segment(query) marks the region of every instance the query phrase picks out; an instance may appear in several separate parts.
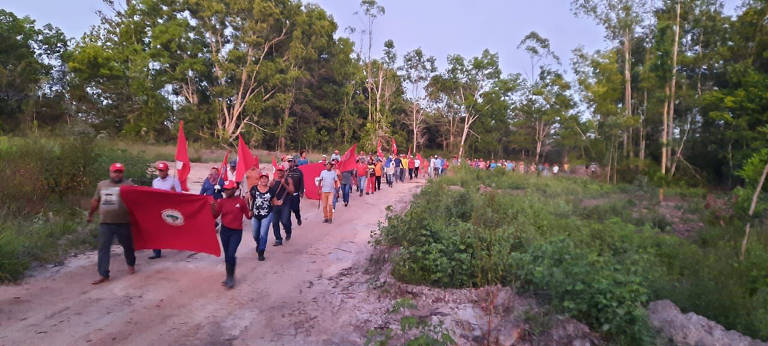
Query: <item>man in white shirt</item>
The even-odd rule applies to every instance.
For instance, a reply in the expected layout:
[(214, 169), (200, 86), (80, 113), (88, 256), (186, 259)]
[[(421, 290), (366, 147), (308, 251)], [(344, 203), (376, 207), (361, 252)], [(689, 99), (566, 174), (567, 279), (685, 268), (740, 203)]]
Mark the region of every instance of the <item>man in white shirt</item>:
[[(152, 185), (153, 188), (162, 190), (179, 192), (181, 193), (182, 191), (179, 180), (175, 177), (171, 177), (168, 173), (169, 167), (166, 162), (159, 162), (156, 166), (158, 177), (153, 180)], [(153, 249), (153, 256), (149, 257), (150, 260), (160, 258), (162, 254), (160, 249)]]
[(318, 185), (321, 190), (321, 196), (323, 208), (324, 219), (323, 223), (332, 223), (333, 216), (332, 199), (332, 195), (335, 189), (335, 185), (338, 180), (338, 176), (333, 169), (333, 162), (326, 162), (326, 170), (322, 171), (318, 179)]

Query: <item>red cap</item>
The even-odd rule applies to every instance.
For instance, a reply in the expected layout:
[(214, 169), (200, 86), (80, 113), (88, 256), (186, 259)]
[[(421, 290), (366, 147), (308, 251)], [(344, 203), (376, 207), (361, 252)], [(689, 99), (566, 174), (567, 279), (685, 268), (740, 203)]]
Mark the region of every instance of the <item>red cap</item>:
[(115, 172), (119, 171), (120, 172), (124, 172), (124, 165), (120, 163), (112, 163), (110, 167), (110, 172)]
[(157, 170), (163, 171), (167, 171), (168, 169), (169, 168), (167, 163), (165, 162), (160, 162), (156, 164)]
[(223, 189), (235, 189), (237, 186), (236, 182), (232, 180), (226, 180), (224, 184)]
[(264, 176), (270, 177), (269, 176), (269, 175), (265, 170), (261, 170), (260, 173), (259, 178), (260, 178)]
[(285, 167), (282, 166), (284, 165), (278, 165), (276, 169), (278, 171), (285, 171)]

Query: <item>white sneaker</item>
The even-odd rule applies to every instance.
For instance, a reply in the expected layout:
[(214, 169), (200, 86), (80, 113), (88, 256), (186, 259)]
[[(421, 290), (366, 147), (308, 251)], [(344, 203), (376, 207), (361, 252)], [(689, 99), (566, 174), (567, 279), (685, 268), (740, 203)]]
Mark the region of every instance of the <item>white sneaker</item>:
[(335, 214), (335, 208), (331, 210), (334, 212)]

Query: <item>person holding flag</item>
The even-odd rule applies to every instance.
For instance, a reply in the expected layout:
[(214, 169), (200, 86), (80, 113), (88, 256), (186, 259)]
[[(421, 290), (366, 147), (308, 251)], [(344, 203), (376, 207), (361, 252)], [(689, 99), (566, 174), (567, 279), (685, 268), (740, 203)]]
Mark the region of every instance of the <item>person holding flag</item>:
[(131, 231), (130, 214), (120, 197), (120, 187), (134, 185), (131, 181), (123, 180), (124, 166), (120, 163), (113, 163), (109, 170), (110, 179), (99, 182), (92, 200), (87, 219), (88, 224), (92, 222), (94, 214), (98, 211), (100, 216), (98, 243), (99, 243), (97, 265), (100, 278), (91, 283), (97, 285), (108, 281), (111, 276), (109, 271), (111, 246), (114, 238), (117, 237), (118, 241), (122, 247), (129, 274), (135, 273), (135, 265), (136, 261)]
[[(168, 171), (170, 166), (165, 162), (160, 161), (156, 166), (158, 177), (153, 180), (152, 185), (153, 188), (167, 191), (182, 192), (182, 188), (179, 180), (174, 177), (169, 176)], [(162, 256), (161, 249), (153, 249), (153, 255), (148, 258), (151, 260), (163, 257)]]
[(247, 202), (240, 197), (234, 195), (235, 191), (238, 187), (235, 181), (229, 180), (224, 183), (224, 198), (213, 202), (212, 206), (214, 218), (221, 216), (222, 224), (220, 233), (220, 237), (225, 256), (226, 274), (226, 278), (221, 284), (229, 289), (233, 288), (235, 284), (234, 278), (236, 262), (236, 253), (242, 238), (242, 230), (243, 218), (252, 219), (252, 213), (248, 206)]
[(302, 220), (300, 210), (300, 201), (304, 196), (304, 177), (302, 172), (296, 165), (295, 159), (292, 156), (288, 158), (289, 168), (286, 174), (286, 177), (291, 180), (292, 185), (294, 189), (292, 195), (289, 196), (287, 200), (290, 209), (295, 215), (298, 227), (302, 225)]
[(273, 215), (272, 220), (273, 232), (275, 239), (273, 246), (281, 246), (283, 241), (280, 229), (280, 224), (282, 224), (285, 231), (285, 240), (291, 240), (292, 228), (290, 218), (291, 214), (291, 210), (288, 204), (288, 198), (294, 191), (294, 187), (291, 180), (285, 177), (285, 169), (281, 166), (277, 167), (271, 186), (275, 187), (275, 197), (272, 201), (273, 209), (272, 211)]
[(199, 195), (212, 196), (214, 200), (221, 199), (223, 196), (221, 192), (221, 187), (225, 181), (219, 173), (219, 168), (215, 166), (211, 167), (211, 168), (207, 178), (203, 182)]

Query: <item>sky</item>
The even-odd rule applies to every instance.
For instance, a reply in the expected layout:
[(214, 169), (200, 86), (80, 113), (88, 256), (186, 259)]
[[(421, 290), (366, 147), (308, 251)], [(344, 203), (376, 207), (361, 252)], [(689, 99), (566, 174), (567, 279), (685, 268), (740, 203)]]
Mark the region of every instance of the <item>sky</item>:
[[(466, 57), (479, 56), (485, 48), (499, 54), (502, 71), (506, 74), (530, 71), (530, 63), (524, 52), (517, 49), (518, 42), (529, 32), (534, 31), (549, 39), (556, 54), (560, 56), (565, 71), (570, 72), (569, 62), (572, 50), (580, 46), (590, 51), (607, 47), (603, 29), (588, 18), (577, 18), (570, 11), (570, 0), (378, 0), (387, 12), (375, 22), (373, 52), (374, 56), (380, 56), (385, 39), (393, 39), (399, 58), (406, 52), (420, 47), (427, 55), (436, 56), (440, 68), (445, 67), (447, 55), (460, 54)], [(50, 23), (59, 27), (70, 37), (79, 38), (89, 27), (98, 23), (97, 10), (104, 8), (101, 0), (0, 0), (0, 8), (12, 11), (19, 16), (30, 16), (40, 24)], [(362, 16), (353, 14), (359, 9), (360, 0), (309, 0), (317, 3), (332, 15), (339, 25), (340, 34), (345, 35), (343, 29), (349, 26), (361, 28), (365, 25)], [(726, 11), (732, 12), (741, 0), (726, 0)], [(352, 40), (359, 41), (359, 35)]]

